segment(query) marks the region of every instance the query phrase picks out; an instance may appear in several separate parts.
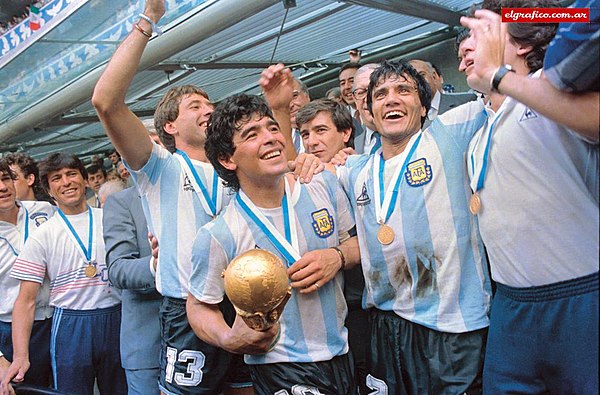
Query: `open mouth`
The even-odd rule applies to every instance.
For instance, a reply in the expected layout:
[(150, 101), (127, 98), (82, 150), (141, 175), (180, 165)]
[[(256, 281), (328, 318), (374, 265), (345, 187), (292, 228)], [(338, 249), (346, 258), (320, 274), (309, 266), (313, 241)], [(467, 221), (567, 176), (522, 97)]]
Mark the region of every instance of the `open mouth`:
[(395, 120), (400, 119), (405, 115), (399, 111), (392, 111), (387, 113), (386, 113), (383, 118), (385, 120)]
[(281, 156), (281, 151), (277, 150), (275, 151), (273, 151), (266, 154), (261, 157), (262, 160), (267, 160)]

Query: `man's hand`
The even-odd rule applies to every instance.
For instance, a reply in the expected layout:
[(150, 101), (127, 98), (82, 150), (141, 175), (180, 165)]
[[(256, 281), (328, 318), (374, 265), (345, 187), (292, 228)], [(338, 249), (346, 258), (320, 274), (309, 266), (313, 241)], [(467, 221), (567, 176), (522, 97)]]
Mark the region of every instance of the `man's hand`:
[(270, 107), (275, 111), (278, 110), (286, 110), (289, 112), (290, 103), (293, 97), (293, 78), (290, 69), (285, 67), (283, 64), (271, 65), (261, 73), (259, 84), (263, 92), (265, 98)]
[[(0, 380), (1, 382), (7, 372), (10, 365), (10, 362), (3, 356), (1, 357), (0, 358)], [(11, 386), (9, 382), (7, 386), (7, 390), (6, 394), (14, 395), (16, 393), (15, 392), (12, 386)], [(3, 386), (1, 390), (4, 395), (4, 388)]]
[(153, 234), (149, 232), (148, 235), (148, 239), (150, 243), (151, 249), (151, 254), (153, 259), (154, 271), (156, 272), (157, 267), (158, 263), (159, 249), (158, 244), (158, 240)]
[(11, 381), (18, 382), (22, 382), (24, 379), (24, 377), (30, 366), (29, 360), (25, 358), (15, 358), (8, 368), (6, 370), (3, 376), (2, 381), (0, 385), (1, 394), (4, 395), (14, 394), (14, 390), (10, 384)]
[(336, 166), (341, 166), (345, 165), (348, 156), (357, 154), (356, 153), (356, 151), (351, 147), (346, 147), (341, 150), (331, 159), (329, 163)]
[(504, 62), (504, 54), (505, 40), (507, 36), (507, 28), (506, 24), (501, 23), (501, 17), (497, 14), (488, 10), (477, 10), (474, 14), (475, 18), (461, 17), (461, 24), (470, 30), (476, 42), (476, 48), (473, 55), (474, 59), (473, 70), (467, 77), (467, 81), (470, 87), (483, 93), (489, 93), (491, 90), (491, 80), (495, 72)]
[(165, 14), (166, 8), (165, 4), (165, 0), (147, 0), (145, 6), (144, 10), (144, 14), (157, 24), (161, 17)]
[(265, 331), (257, 331), (250, 328), (238, 314), (235, 319), (232, 328), (226, 336), (223, 348), (232, 353), (256, 355), (266, 353), (274, 344), (277, 338), (280, 334), (280, 324), (276, 323), (273, 327)]
[(302, 183), (309, 183), (314, 175), (318, 174), (323, 171), (325, 167), (318, 157), (312, 154), (301, 153), (297, 156), (295, 160), (288, 162), (288, 168), (294, 172), (294, 177)]
[(330, 247), (326, 249), (314, 250), (306, 253), (288, 269), (288, 275), (292, 280), (291, 287), (299, 289), (300, 293), (306, 294), (317, 291), (333, 278), (341, 268), (342, 264), (340, 257), (336, 251)]
[(361, 53), (363, 52), (358, 49), (350, 49), (348, 53), (350, 62), (355, 63), (359, 63), (361, 59)]

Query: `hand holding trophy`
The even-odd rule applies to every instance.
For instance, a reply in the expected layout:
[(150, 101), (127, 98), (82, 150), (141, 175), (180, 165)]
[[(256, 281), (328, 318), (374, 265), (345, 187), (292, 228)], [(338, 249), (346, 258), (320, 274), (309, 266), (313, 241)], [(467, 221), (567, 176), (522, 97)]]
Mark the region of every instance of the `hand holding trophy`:
[[(259, 331), (267, 330), (277, 323), (280, 318), (286, 303), (291, 295), (291, 288), (285, 266), (277, 256), (268, 251), (260, 249), (252, 249), (234, 258), (223, 273), (225, 292), (238, 314), (250, 328)], [(279, 334), (271, 347), (273, 349), (279, 338)]]

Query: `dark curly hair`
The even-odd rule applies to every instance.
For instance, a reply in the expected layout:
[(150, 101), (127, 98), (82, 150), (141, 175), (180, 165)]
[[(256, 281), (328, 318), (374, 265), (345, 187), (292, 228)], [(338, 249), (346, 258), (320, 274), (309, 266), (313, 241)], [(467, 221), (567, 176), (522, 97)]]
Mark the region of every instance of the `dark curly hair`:
[(421, 127), (422, 127), (431, 106), (431, 99), (432, 95), (429, 85), (423, 77), (405, 60), (400, 60), (396, 61), (383, 61), (373, 72), (370, 77), (370, 81), (367, 93), (367, 103), (369, 111), (372, 115), (372, 94), (374, 89), (382, 82), (391, 77), (402, 76), (413, 80), (416, 84), (421, 105), (425, 107), (425, 116), (421, 118)]
[(233, 136), (243, 125), (254, 116), (274, 118), (271, 110), (264, 99), (254, 95), (248, 95), (243, 93), (228, 97), (219, 103), (215, 108), (210, 119), (207, 131), (207, 139), (205, 145), (205, 150), (207, 157), (217, 172), (219, 177), (223, 179), (226, 186), (238, 192), (240, 186), (239, 181), (235, 171), (229, 170), (222, 166), (219, 160), (228, 160), (234, 153), (236, 148), (233, 142)]
[[(558, 27), (558, 23), (508, 23), (508, 32), (512, 41), (520, 45), (528, 47), (533, 47), (531, 51), (525, 55), (525, 61), (530, 73), (542, 68), (545, 54), (549, 44), (556, 34)], [(487, 9), (500, 14), (502, 8), (556, 8), (561, 6), (556, 1), (550, 0), (483, 0), (482, 8)]]

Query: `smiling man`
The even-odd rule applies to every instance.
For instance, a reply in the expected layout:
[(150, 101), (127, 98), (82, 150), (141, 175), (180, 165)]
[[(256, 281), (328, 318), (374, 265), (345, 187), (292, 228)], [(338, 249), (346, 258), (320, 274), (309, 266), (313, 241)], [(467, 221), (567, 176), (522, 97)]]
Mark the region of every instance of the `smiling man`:
[(55, 387), (62, 392), (93, 394), (95, 379), (102, 394), (126, 394), (125, 376), (120, 364), (119, 346), (120, 298), (108, 280), (102, 231), (102, 210), (88, 207), (85, 197), (86, 172), (80, 160), (74, 156), (58, 153), (52, 154), (40, 164), (40, 173), (42, 184), (57, 203), (59, 210), (46, 224), (28, 238), (13, 267), (11, 276), (20, 281), (20, 291), (14, 306), (12, 329), (13, 333), (14, 359), (2, 384), (4, 391), (12, 378), (21, 381), (29, 368), (29, 344), (36, 297), (46, 279), (50, 281), (50, 305), (55, 307), (50, 348)]
[(367, 94), (367, 103), (377, 129), (381, 134), (382, 147), (373, 155), (349, 156), (345, 165), (337, 169), (338, 177), (353, 204), (366, 288), (363, 308), (371, 308), (372, 328), (367, 387), (390, 395), (410, 393), (427, 394), (454, 394), (481, 390), (480, 371), (488, 317), (490, 290), (485, 258), (475, 219), (468, 212), (468, 180), (464, 157), (473, 131), (467, 126), (484, 124), (487, 118), (480, 103), (474, 102), (450, 111), (436, 119), (430, 129), (420, 131), (430, 105), (430, 92), (423, 77), (406, 62), (385, 62), (372, 72)]

